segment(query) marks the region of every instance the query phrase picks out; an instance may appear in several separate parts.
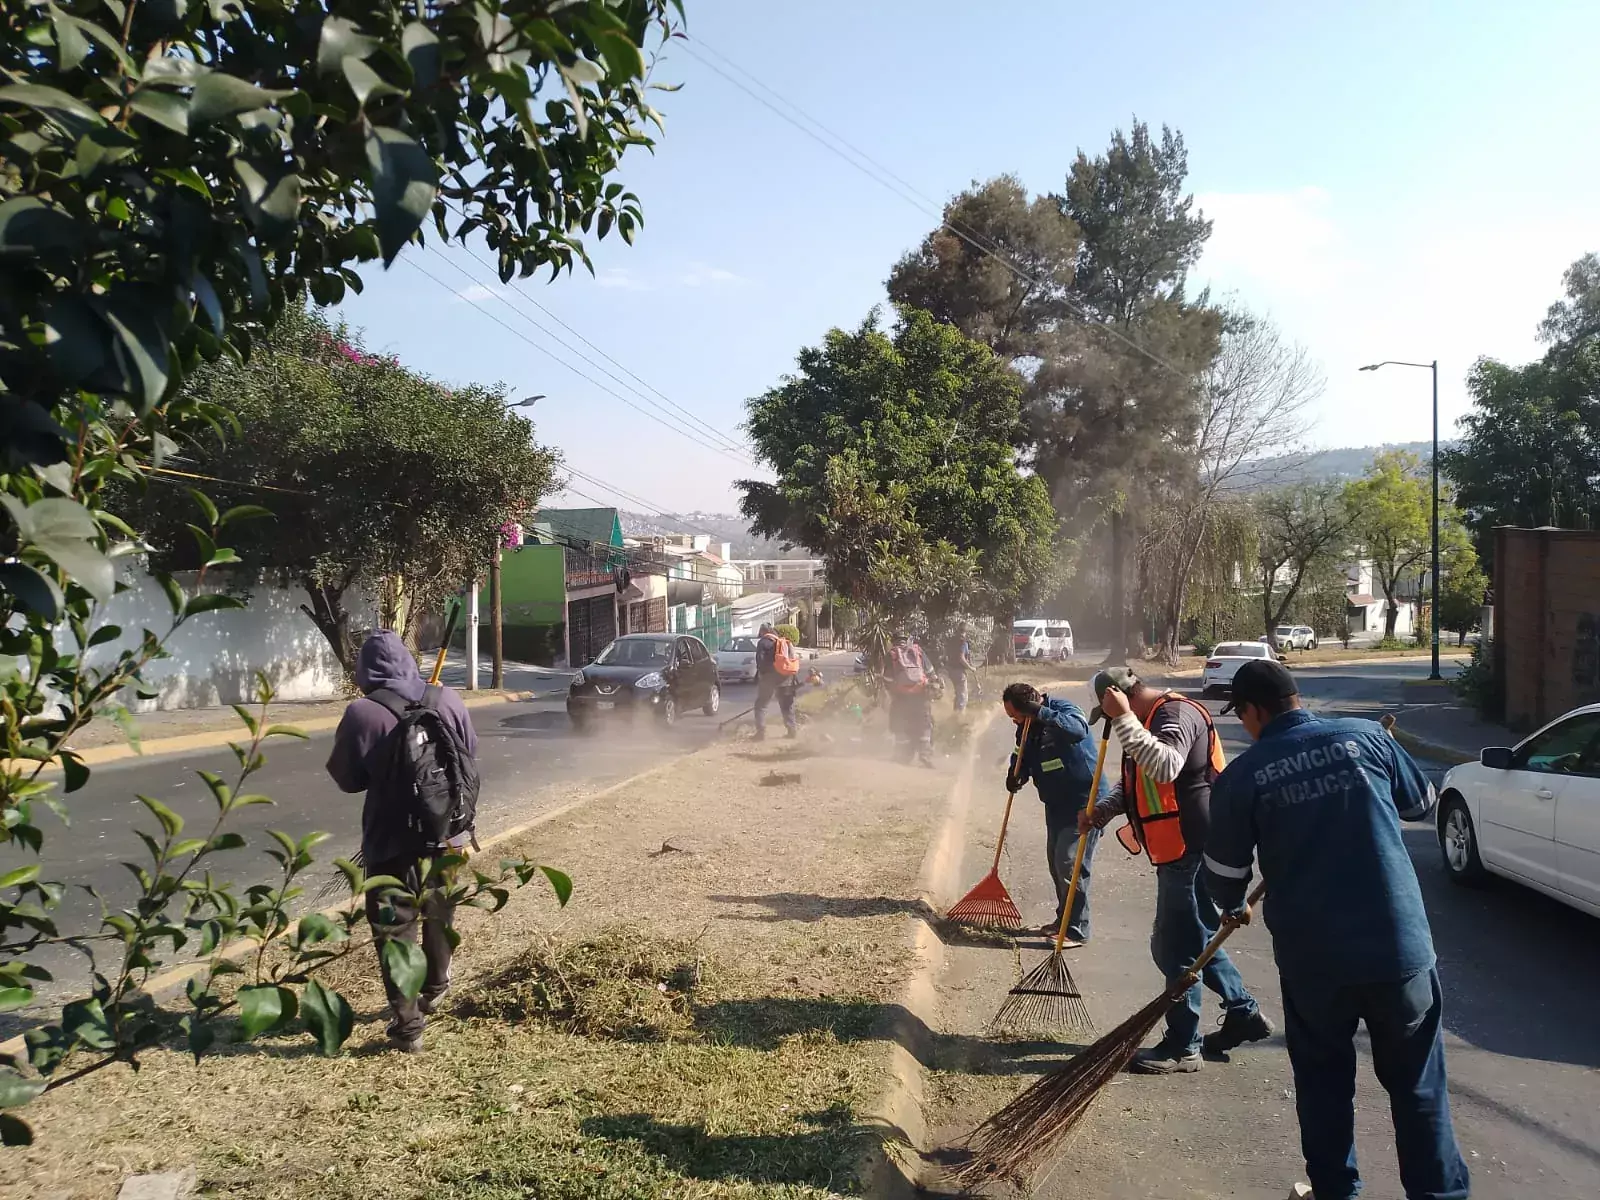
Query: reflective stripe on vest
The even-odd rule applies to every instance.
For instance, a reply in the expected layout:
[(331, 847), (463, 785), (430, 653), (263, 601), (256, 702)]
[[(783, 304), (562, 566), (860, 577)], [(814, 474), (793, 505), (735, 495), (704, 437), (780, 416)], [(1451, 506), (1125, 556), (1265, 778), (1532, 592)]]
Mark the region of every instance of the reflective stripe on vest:
[[(1122, 783), (1130, 824), (1152, 863), (1162, 865), (1177, 861), (1186, 855), (1187, 847), (1181, 829), (1176, 781), (1163, 783), (1155, 780), (1129, 756), (1125, 755), (1122, 764)], [(1208, 710), (1196, 701), (1174, 693), (1168, 693), (1157, 701), (1144, 722), (1147, 730), (1162, 705), (1170, 701), (1191, 704), (1202, 713), (1207, 732), (1209, 752), (1208, 773), (1213, 781), (1226, 764), (1226, 758)]]

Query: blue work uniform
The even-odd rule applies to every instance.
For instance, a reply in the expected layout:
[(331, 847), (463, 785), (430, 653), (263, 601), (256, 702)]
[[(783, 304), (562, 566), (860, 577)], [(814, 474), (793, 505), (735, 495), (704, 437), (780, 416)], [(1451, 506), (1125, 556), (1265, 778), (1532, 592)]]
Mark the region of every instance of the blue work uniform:
[(1265, 912), (1282, 981), (1286, 1042), (1295, 1078), (1297, 1107), (1309, 1180), (1318, 1200), (1348, 1200), (1361, 1190), (1354, 1143), (1355, 1034), (1359, 1020), (1367, 1023), (1375, 1071), (1390, 1097), (1402, 1184), (1409, 1200), (1462, 1200), (1469, 1195), (1468, 1170), (1457, 1145), (1451, 1123), (1442, 1038), (1442, 998), (1428, 918), (1399, 822), (1426, 818), (1435, 810), (1435, 790), (1403, 748), (1374, 721), (1326, 719), (1297, 708), (1273, 718), (1255, 743), (1231, 762), (1212, 787), (1210, 832), (1204, 856), (1211, 894), (1226, 912), (1243, 905), (1256, 857), (1267, 889)]
[[(1055, 923), (1059, 924), (1069, 889), (1077, 847), (1077, 818), (1085, 807), (1094, 772), (1098, 746), (1083, 711), (1071, 701), (1044, 696), (1033, 723), (1026, 748), (1021, 746), (1021, 726), (1015, 731), (1019, 750), (1013, 753), (1011, 766), (1019, 785), (1032, 781), (1045, 808), (1047, 860), (1057, 895)], [(1087, 941), (1090, 933), (1089, 892), (1093, 855), (1101, 831), (1093, 828), (1087, 835), (1078, 888), (1066, 934), (1075, 941)], [(1108, 796), (1111, 787), (1103, 774), (1096, 801)], [(1020, 769), (1017, 764), (1017, 753), (1021, 754)]]

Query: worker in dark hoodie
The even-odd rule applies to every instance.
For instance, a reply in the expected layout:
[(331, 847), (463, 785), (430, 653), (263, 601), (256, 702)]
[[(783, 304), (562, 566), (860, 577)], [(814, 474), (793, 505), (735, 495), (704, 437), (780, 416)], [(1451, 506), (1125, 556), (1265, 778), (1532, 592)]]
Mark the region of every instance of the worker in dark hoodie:
[[(412, 894), (423, 892), (415, 846), (398, 813), (403, 811), (391, 794), (387, 775), (391, 759), (391, 733), (400, 721), (394, 709), (421, 703), (429, 687), (399, 635), (383, 629), (370, 634), (358, 656), (355, 678), (363, 696), (349, 704), (337, 729), (326, 770), (343, 792), (366, 792), (362, 816), (362, 852), (367, 875), (390, 875), (402, 880)], [(407, 1000), (392, 980), (382, 955), (382, 942), (394, 938), (416, 942), (420, 915), (404, 897), (367, 893), (367, 914), (377, 940), (379, 962), (392, 1015), (387, 1034), (392, 1046), (407, 1053), (418, 1053), (425, 1021), (449, 986), (453, 907), (438, 889), (427, 894), (420, 917), (421, 941), (427, 964), (426, 980), (417, 999)], [(439, 687), (429, 700), (469, 753), (476, 756), (477, 740), (467, 709), (453, 689)]]

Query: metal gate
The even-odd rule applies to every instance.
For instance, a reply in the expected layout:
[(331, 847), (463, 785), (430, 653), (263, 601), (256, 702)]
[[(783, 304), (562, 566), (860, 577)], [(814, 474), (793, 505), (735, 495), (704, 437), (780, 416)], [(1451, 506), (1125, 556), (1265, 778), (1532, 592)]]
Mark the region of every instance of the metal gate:
[(569, 659), (571, 666), (579, 666), (592, 660), (617, 636), (615, 605), (611, 596), (569, 601), (567, 606), (568, 618)]

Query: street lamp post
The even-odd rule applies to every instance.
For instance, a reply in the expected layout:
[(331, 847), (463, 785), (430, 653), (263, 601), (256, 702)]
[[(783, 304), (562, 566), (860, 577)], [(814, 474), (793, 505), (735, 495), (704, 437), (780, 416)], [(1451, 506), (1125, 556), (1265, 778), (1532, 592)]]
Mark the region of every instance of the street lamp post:
[(1431, 464), (1432, 486), (1430, 621), (1431, 631), (1431, 667), (1430, 680), (1442, 680), (1440, 665), (1439, 585), (1440, 571), (1439, 466), (1438, 451), (1439, 429), (1438, 392), (1438, 360), (1426, 363), (1386, 360), (1358, 368), (1363, 371), (1375, 371), (1384, 366), (1393, 365), (1430, 370), (1432, 375), (1432, 459)]

